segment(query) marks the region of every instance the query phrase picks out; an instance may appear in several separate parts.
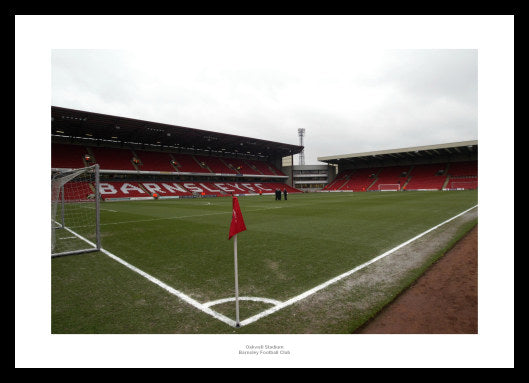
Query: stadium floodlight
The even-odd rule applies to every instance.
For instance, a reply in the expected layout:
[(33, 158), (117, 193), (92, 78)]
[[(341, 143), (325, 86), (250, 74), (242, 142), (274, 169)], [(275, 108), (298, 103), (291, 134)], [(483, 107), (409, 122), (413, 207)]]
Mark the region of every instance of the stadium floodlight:
[[(299, 128), (298, 131), (299, 141), (299, 145), (304, 147), (303, 138), (305, 134), (305, 128)], [(305, 165), (305, 161), (304, 150), (303, 148), (302, 150), (299, 154), (299, 165)]]
[(100, 250), (101, 246), (100, 229), (100, 202), (99, 179), (99, 165), (97, 164), (89, 167), (64, 171), (52, 171), (51, 188), (51, 253), (52, 257), (76, 254)]
[(400, 189), (400, 184), (379, 184), (378, 186), (378, 190), (381, 191), (399, 191)]

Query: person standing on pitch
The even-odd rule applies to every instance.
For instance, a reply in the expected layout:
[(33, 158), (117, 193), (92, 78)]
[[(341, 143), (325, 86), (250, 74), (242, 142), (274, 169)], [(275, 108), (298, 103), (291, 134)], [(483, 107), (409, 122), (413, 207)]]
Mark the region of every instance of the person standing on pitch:
[(283, 191), (285, 201), (286, 199), (287, 201), (287, 195), (288, 193), (286, 187), (285, 187)]

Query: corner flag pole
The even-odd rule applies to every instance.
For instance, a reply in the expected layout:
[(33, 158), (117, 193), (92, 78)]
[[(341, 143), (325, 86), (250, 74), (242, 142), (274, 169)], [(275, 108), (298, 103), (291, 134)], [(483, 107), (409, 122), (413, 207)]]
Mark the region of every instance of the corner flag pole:
[(239, 314), (239, 298), (238, 283), (237, 250), (237, 234), (242, 231), (246, 230), (246, 228), (242, 215), (237, 197), (233, 195), (232, 202), (232, 220), (230, 224), (230, 228), (229, 232), (228, 239), (234, 238), (234, 260), (235, 282), (235, 291), (236, 313), (236, 327), (240, 327)]
[(238, 282), (237, 251), (237, 234), (235, 234), (234, 239), (234, 258), (235, 280), (235, 292), (236, 314), (236, 327), (240, 327), (239, 316), (239, 297), (238, 286)]

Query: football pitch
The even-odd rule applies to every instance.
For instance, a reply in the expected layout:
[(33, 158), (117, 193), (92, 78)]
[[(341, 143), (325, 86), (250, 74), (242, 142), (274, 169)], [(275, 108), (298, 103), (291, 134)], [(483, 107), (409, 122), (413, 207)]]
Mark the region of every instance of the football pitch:
[[(235, 301), (233, 240), (227, 240), (232, 212), (231, 197), (102, 202), (100, 214), (102, 251), (51, 259), (51, 333), (147, 333), (151, 334), (172, 333), (351, 333), (407, 287), (460, 238), (476, 224), (478, 193), (474, 191), (327, 193), (290, 194), (287, 200), (276, 201), (272, 195), (238, 197), (247, 230), (238, 234), (238, 279), (241, 327), (235, 328)], [(70, 230), (90, 240), (85, 227), (72, 224)]]

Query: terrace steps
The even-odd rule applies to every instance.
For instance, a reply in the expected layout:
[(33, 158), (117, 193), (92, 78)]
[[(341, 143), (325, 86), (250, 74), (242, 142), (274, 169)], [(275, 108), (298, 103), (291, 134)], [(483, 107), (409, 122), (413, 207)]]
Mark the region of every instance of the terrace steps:
[(191, 156), (198, 165), (202, 168), (208, 170), (209, 173), (214, 173), (211, 169), (207, 164), (205, 161), (200, 161), (195, 155), (191, 155)]

